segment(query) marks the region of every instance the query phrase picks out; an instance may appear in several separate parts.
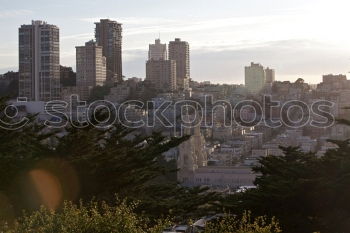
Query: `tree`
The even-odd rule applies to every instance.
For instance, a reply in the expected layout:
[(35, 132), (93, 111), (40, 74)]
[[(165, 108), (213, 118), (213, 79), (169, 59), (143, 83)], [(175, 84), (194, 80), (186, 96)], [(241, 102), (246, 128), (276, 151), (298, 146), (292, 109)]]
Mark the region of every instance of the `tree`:
[[(23, 184), (27, 181), (26, 178), (27, 172), (31, 170), (35, 165), (39, 161), (52, 155), (52, 150), (45, 145), (44, 141), (48, 139), (53, 134), (44, 132), (44, 126), (38, 125), (35, 121), (35, 116), (28, 116), (29, 122), (18, 129), (5, 124), (13, 123), (13, 119), (6, 116), (5, 112), (9, 114), (5, 99), (0, 99), (0, 135), (1, 139), (0, 144), (0, 194), (1, 198), (0, 217), (11, 218), (13, 214), (22, 212), (20, 208), (16, 209), (13, 205), (14, 202), (18, 206), (25, 207), (25, 199), (30, 196), (23, 187)], [(18, 189), (19, 185), (23, 188)]]
[[(87, 201), (95, 198), (110, 203), (114, 200), (114, 194), (133, 200), (141, 201), (138, 211), (145, 212), (154, 217), (171, 214), (179, 216), (200, 214), (205, 208), (198, 207), (217, 208), (213, 205), (204, 205), (208, 203), (213, 203), (219, 198), (203, 189), (182, 188), (174, 181), (164, 179), (165, 175), (176, 172), (176, 166), (165, 162), (161, 154), (185, 141), (189, 137), (173, 138), (164, 138), (159, 132), (149, 136), (143, 136), (134, 131), (117, 124), (112, 127), (103, 129), (97, 128), (92, 125), (81, 125), (77, 127), (67, 126), (63, 132), (56, 132), (35, 123), (35, 117), (32, 117), (30, 123), (20, 129), (9, 131), (1, 127), (0, 132), (3, 139), (0, 143), (0, 192), (4, 194), (17, 215), (24, 209), (35, 210), (42, 204), (56, 210), (64, 200), (76, 201), (80, 199)], [(2, 104), (2, 109), (5, 109), (6, 104)], [(2, 120), (7, 117), (2, 115)]]
[[(80, 197), (85, 200), (89, 200), (94, 197), (99, 199), (108, 201), (113, 200), (115, 194), (130, 199), (140, 201), (138, 211), (147, 213), (150, 217), (158, 217), (171, 215), (180, 217), (193, 216), (199, 216), (209, 209), (217, 209), (215, 202), (220, 198), (216, 194), (207, 192), (208, 188), (189, 188), (181, 187), (173, 180), (166, 179), (167, 174), (176, 172), (176, 164), (164, 161), (162, 154), (172, 148), (187, 140), (188, 136), (177, 138), (166, 139), (159, 133), (155, 133), (150, 136), (143, 136), (136, 133), (132, 130), (126, 128), (116, 124), (114, 128), (103, 130), (90, 126), (82, 129), (72, 128), (67, 128), (68, 132), (64, 137), (59, 138), (59, 142), (55, 150), (56, 156), (65, 160), (72, 164), (80, 178), (81, 186)], [(124, 138), (133, 133), (134, 139), (126, 139)]]
[(280, 221), (283, 229), (287, 232), (314, 232), (318, 231), (323, 232), (346, 232), (350, 227), (349, 221), (350, 217), (350, 205), (347, 199), (350, 194), (350, 149), (348, 141), (343, 142), (333, 142), (338, 144), (339, 148), (335, 150), (328, 151), (323, 157), (319, 158), (312, 153), (302, 153), (296, 148), (283, 148), (286, 156), (269, 156), (260, 160), (260, 165), (254, 168), (254, 171), (260, 174), (255, 182), (257, 188), (235, 196), (228, 198), (226, 205), (233, 211), (239, 212), (246, 209), (258, 215), (267, 214), (270, 216), (276, 216)]
[(295, 84), (301, 85), (304, 84), (304, 79), (300, 78), (298, 78), (295, 82)]

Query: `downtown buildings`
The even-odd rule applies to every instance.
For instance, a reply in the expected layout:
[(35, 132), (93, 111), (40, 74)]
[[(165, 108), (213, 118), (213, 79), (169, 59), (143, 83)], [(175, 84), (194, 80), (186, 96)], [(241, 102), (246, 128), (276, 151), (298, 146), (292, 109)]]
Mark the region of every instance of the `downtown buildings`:
[(43, 21), (32, 21), (32, 24), (28, 25), (22, 25), (19, 29), (19, 97), (23, 97), (31, 101), (47, 101), (60, 99), (60, 63), (59, 40), (59, 29), (57, 26), (48, 24)]
[(146, 64), (146, 81), (152, 85), (156, 89), (160, 91), (168, 91), (173, 92), (177, 90), (180, 91), (189, 90), (190, 68), (189, 46), (188, 42), (182, 41), (178, 38), (177, 38), (169, 43), (169, 55), (167, 52), (166, 44), (161, 44), (159, 39), (155, 40), (155, 44), (149, 44), (149, 53), (148, 60)]
[(266, 78), (265, 71), (263, 66), (259, 64), (256, 64), (252, 62), (250, 66), (249, 67), (245, 67), (245, 85), (249, 92), (254, 93), (258, 93), (264, 87)]
[(90, 91), (97, 86), (104, 86), (106, 83), (107, 74), (106, 67), (106, 59), (103, 55), (102, 49), (103, 50), (102, 46), (98, 46), (97, 43), (91, 40), (91, 41), (85, 43), (85, 46), (76, 46), (76, 59), (77, 77), (76, 82), (77, 86), (76, 89), (76, 93), (79, 94), (80, 98), (84, 100), (88, 99), (90, 95)]
[(265, 70), (265, 82), (269, 84), (273, 84), (271, 83), (275, 82), (275, 71), (274, 69), (270, 69), (268, 66)]
[(107, 61), (107, 80), (108, 84), (113, 85), (123, 80), (122, 67), (122, 25), (118, 22), (107, 19), (101, 19), (100, 22), (96, 22), (95, 35), (96, 40), (97, 44), (103, 48), (103, 56), (105, 56)]
[(161, 43), (160, 39), (156, 39), (155, 42), (155, 44), (151, 44), (149, 45), (148, 60), (167, 60), (168, 55), (167, 52), (167, 45), (165, 44), (161, 44)]
[[(72, 94), (84, 95), (85, 99), (91, 94), (91, 88), (98, 86), (107, 86), (112, 87), (118, 85), (123, 81), (122, 66), (122, 27), (120, 23), (107, 19), (103, 19), (95, 23), (95, 36), (96, 42), (90, 41), (83, 46), (76, 47), (76, 61), (77, 75), (76, 80), (66, 78), (72, 75), (70, 67), (61, 67), (59, 56), (59, 31), (58, 27), (42, 21), (33, 21), (31, 25), (23, 25), (19, 31), (19, 70), (20, 72), (19, 97), (25, 97), (31, 101), (45, 101), (62, 99), (62, 92), (65, 96)], [(162, 44), (160, 40), (156, 40), (154, 44), (149, 46), (149, 55), (147, 65), (146, 80), (156, 89), (162, 92), (186, 91), (189, 90), (190, 67), (189, 48), (189, 43), (177, 38), (169, 43), (169, 50), (166, 44)], [(61, 71), (66, 73), (60, 75)], [(64, 84), (59, 82), (64, 80)], [(67, 90), (62, 90), (62, 86)]]
[(168, 60), (167, 48), (167, 44), (161, 44), (160, 39), (156, 39), (154, 44), (149, 44), (148, 60), (146, 63), (146, 82), (154, 89), (158, 91), (172, 92), (177, 89), (176, 80), (176, 62), (173, 60)]
[(261, 91), (262, 91), (266, 84), (270, 84), (271, 85), (275, 80), (275, 71), (272, 69), (268, 68), (264, 69), (264, 67), (260, 64), (251, 62), (250, 66), (245, 67), (245, 85), (248, 91), (252, 94), (257, 94)]
[(179, 90), (187, 90), (189, 89), (190, 69), (190, 54), (189, 43), (185, 41), (181, 41), (181, 39), (177, 37), (174, 41), (170, 41), (169, 44), (169, 59), (172, 60), (176, 61), (176, 76), (177, 86)]
[[(111, 86), (118, 82), (122, 81), (122, 31), (121, 24), (107, 19), (102, 19), (96, 25), (95, 32), (96, 42), (90, 41), (83, 46), (76, 47), (77, 82), (64, 78), (70, 73), (69, 68), (60, 66), (60, 49), (59, 29), (57, 26), (49, 24), (43, 21), (32, 21), (32, 24), (26, 25), (22, 25), (19, 29), (19, 92), (18, 97), (26, 98), (27, 101), (47, 101), (64, 99), (61, 95), (74, 94), (83, 95), (86, 100), (90, 94), (91, 88), (108, 84)], [(60, 86), (64, 86), (66, 90), (62, 90)], [(61, 71), (65, 74), (60, 75)]]
[(176, 80), (176, 62), (173, 60), (148, 60), (146, 64), (146, 82), (150, 83), (152, 87), (153, 88), (159, 91), (173, 92), (177, 89)]
[(88, 86), (92, 87), (105, 85), (107, 73), (106, 72), (106, 57), (103, 56), (103, 50), (102, 46), (98, 46), (96, 42), (90, 41), (85, 43), (85, 46), (76, 46), (76, 50), (77, 86)]

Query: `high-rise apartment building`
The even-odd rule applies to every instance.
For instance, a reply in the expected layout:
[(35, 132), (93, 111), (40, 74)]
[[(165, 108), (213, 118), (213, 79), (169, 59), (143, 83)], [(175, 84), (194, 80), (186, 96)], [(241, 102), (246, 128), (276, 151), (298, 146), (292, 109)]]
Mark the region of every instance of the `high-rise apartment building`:
[(165, 44), (161, 44), (161, 43), (160, 39), (156, 39), (155, 42), (155, 44), (150, 44), (149, 47), (148, 60), (167, 60), (167, 45)]
[(82, 86), (89, 87), (101, 86), (105, 85), (106, 81), (106, 59), (103, 55), (102, 49), (103, 50), (102, 46), (98, 46), (96, 42), (90, 41), (85, 43), (85, 46), (76, 46), (76, 66), (77, 72), (76, 77), (77, 86), (82, 87)]
[(32, 24), (28, 25), (22, 25), (19, 29), (19, 97), (25, 97), (31, 101), (47, 101), (60, 99), (60, 63), (59, 40), (59, 29), (57, 26), (48, 24), (42, 21), (32, 21)]
[(122, 25), (116, 21), (112, 21), (108, 19), (101, 19), (100, 22), (96, 22), (95, 35), (96, 40), (99, 46), (103, 46), (103, 56), (105, 56), (107, 60), (107, 82), (111, 85), (117, 82), (121, 82), (123, 77), (122, 70)]
[(268, 66), (265, 70), (266, 79), (266, 83), (273, 84), (271, 83), (275, 82), (275, 71), (274, 69), (270, 69)]
[(168, 58), (168, 52), (166, 46), (166, 44), (162, 44), (160, 43), (160, 39), (156, 39), (154, 44), (150, 44), (149, 46), (148, 55), (148, 60), (167, 60)]
[(265, 86), (266, 78), (265, 70), (263, 66), (252, 62), (250, 66), (246, 67), (245, 68), (245, 85), (249, 92), (256, 94), (260, 92), (263, 88)]
[(178, 38), (176, 38), (175, 41), (170, 41), (169, 44), (169, 59), (172, 60), (176, 61), (177, 84), (178, 89), (182, 90), (186, 90), (189, 88), (190, 70), (190, 56), (189, 43)]
[(149, 60), (146, 64), (146, 81), (152, 85), (155, 89), (164, 92), (170, 91), (174, 91), (177, 89), (176, 80), (176, 62), (172, 60)]

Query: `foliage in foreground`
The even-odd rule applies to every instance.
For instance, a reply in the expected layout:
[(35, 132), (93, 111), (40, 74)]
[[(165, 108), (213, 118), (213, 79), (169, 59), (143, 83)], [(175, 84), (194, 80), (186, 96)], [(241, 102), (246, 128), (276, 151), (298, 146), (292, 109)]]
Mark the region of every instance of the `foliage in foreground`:
[(104, 202), (100, 203), (94, 202), (84, 206), (81, 202), (79, 206), (71, 203), (73, 202), (65, 202), (63, 208), (59, 211), (56, 212), (43, 207), (41, 209), (30, 214), (26, 214), (22, 217), (18, 219), (14, 225), (10, 227), (5, 225), (0, 229), (0, 233), (70, 233), (74, 232), (85, 233), (158, 233), (162, 231), (166, 222), (160, 221), (152, 225), (149, 219), (134, 213), (135, 204), (127, 204), (123, 201), (112, 207)]
[[(23, 210), (36, 210), (43, 204), (54, 209), (61, 206), (63, 200), (76, 201), (81, 199), (87, 202), (94, 198), (111, 203), (114, 199), (114, 195), (136, 201), (142, 201), (137, 211), (147, 213), (150, 217), (157, 218), (170, 215), (182, 218), (202, 216), (210, 208), (217, 208), (214, 204), (218, 199), (216, 194), (206, 192), (208, 188), (190, 188), (180, 187), (174, 178), (170, 176), (176, 174), (176, 165), (164, 161), (163, 153), (186, 141), (189, 137), (173, 138), (167, 138), (158, 133), (146, 135), (116, 124), (109, 128), (97, 128), (92, 125), (78, 124), (79, 128), (68, 126), (59, 132), (54, 131), (43, 124), (37, 122), (34, 115), (25, 126), (17, 129), (8, 130), (0, 126), (0, 187), (0, 219), (12, 219), (19, 216)], [(8, 105), (0, 98), (0, 122), (12, 123), (13, 119), (8, 119), (3, 113)], [(12, 211), (5, 211), (5, 207)]]
[(264, 216), (260, 216), (252, 219), (251, 212), (245, 212), (241, 218), (236, 217), (227, 215), (223, 219), (218, 222), (214, 223), (208, 223), (204, 233), (219, 233), (217, 232), (224, 233), (278, 233), (282, 232), (281, 227), (280, 229), (279, 224), (274, 217), (271, 220)]
[[(84, 206), (81, 202), (80, 205), (75, 205), (70, 202), (66, 202), (61, 210), (56, 212), (43, 207), (41, 209), (30, 214), (25, 214), (22, 218), (18, 219), (12, 227), (5, 224), (0, 225), (0, 233), (70, 233), (74, 232), (85, 233), (161, 233), (165, 227), (171, 224), (169, 220), (159, 220), (153, 223), (147, 218), (134, 212), (136, 204), (128, 204), (124, 201), (117, 201), (117, 205), (113, 207), (105, 203), (92, 202)], [(249, 213), (245, 213), (242, 218), (233, 217), (228, 215), (221, 220), (215, 223), (209, 223), (204, 233), (277, 233), (281, 232), (278, 224), (273, 217), (271, 221), (265, 217), (258, 217), (253, 219)]]
[(332, 141), (338, 145), (338, 149), (330, 150), (322, 157), (318, 157), (312, 153), (303, 153), (297, 148), (284, 148), (285, 156), (270, 156), (261, 159), (260, 165), (253, 169), (261, 175), (254, 181), (258, 188), (250, 190), (245, 193), (232, 196), (227, 198), (231, 212), (239, 212), (243, 210), (251, 210), (253, 214), (262, 215), (275, 216), (280, 222), (282, 227), (286, 232), (295, 233), (326, 232), (339, 233), (350, 232), (350, 203), (348, 199), (350, 195), (350, 146), (349, 141), (342, 142)]

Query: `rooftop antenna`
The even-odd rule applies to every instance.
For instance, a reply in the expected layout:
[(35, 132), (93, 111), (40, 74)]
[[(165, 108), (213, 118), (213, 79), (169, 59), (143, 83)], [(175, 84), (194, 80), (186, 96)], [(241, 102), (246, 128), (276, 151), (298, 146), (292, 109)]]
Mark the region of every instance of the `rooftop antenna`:
[(159, 37), (158, 37), (160, 41), (160, 31), (159, 33)]

